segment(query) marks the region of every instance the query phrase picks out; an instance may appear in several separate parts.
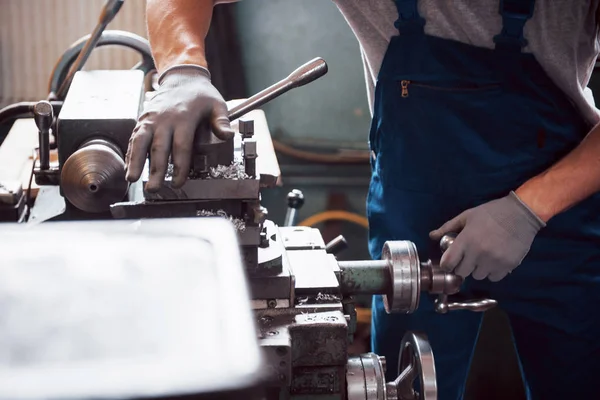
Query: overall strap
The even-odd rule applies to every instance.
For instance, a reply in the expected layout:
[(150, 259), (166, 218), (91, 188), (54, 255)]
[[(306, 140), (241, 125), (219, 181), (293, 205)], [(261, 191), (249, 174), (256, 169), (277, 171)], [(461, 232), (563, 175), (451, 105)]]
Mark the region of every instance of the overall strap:
[(523, 48), (527, 45), (527, 41), (524, 37), (524, 28), (527, 21), (533, 16), (535, 0), (500, 0), (499, 12), (502, 17), (503, 27), (501, 33), (494, 37), (494, 41), (498, 50), (514, 52), (521, 52)]
[(423, 34), (424, 32), (425, 19), (421, 17), (418, 11), (418, 0), (394, 0), (397, 8), (399, 17), (395, 22), (394, 25), (399, 31), (401, 35), (406, 35)]

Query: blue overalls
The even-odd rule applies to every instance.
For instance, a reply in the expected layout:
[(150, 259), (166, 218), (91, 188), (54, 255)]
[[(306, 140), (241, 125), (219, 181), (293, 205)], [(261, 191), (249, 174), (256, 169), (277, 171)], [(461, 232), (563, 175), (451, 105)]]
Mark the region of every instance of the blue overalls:
[[(400, 15), (395, 24), (400, 34), (392, 38), (379, 73), (375, 96), (374, 115), (369, 139), (372, 152), (372, 177), (367, 200), (370, 234), (369, 245), (372, 258), (379, 259), (386, 240), (411, 240), (416, 244), (422, 260), (440, 258), (438, 244), (429, 239), (428, 232), (467, 209), (504, 196), (530, 178), (545, 170), (578, 145), (591, 128), (565, 94), (556, 86), (533, 56), (522, 51), (526, 43), (522, 30), (534, 11), (534, 0), (505, 0), (499, 5), (504, 27), (494, 39), (495, 49), (486, 49), (424, 34), (425, 21), (418, 13), (417, 0), (395, 0)], [(600, 313), (596, 307), (600, 302), (600, 195), (595, 195), (552, 219), (536, 238), (527, 257), (515, 271), (500, 282), (466, 280), (462, 292), (495, 298), (508, 316), (530, 399), (600, 399), (600, 347)], [(442, 316), (434, 312), (431, 298), (423, 294), (419, 310), (412, 315), (387, 315), (379, 295), (373, 301), (373, 351), (388, 358), (388, 379), (395, 379), (400, 338), (408, 330), (421, 330), (428, 335), (434, 352), (441, 400), (462, 398), (465, 382), (482, 317), (480, 313), (456, 310)]]

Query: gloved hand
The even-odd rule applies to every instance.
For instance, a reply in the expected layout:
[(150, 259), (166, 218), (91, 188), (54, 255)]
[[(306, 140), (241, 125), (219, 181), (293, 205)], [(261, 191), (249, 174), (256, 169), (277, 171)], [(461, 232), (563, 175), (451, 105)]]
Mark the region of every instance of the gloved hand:
[(453, 243), (442, 256), (439, 266), (448, 271), (453, 271), (464, 278), (471, 274), (476, 281), (488, 278), (492, 281), (498, 281), (502, 279), (514, 269), (519, 266), (529, 251), (532, 243), (539, 230), (545, 226), (544, 222), (520, 200), (515, 193), (511, 192), (508, 196), (484, 204), (466, 211), (456, 217), (430, 233), (430, 238), (439, 241), (443, 235), (453, 232), (459, 232)]
[(170, 156), (173, 167), (172, 186), (177, 188), (183, 185), (189, 173), (196, 129), (210, 129), (221, 140), (230, 139), (234, 134), (229, 122), (227, 105), (218, 91), (211, 83), (209, 71), (203, 67), (191, 65), (178, 65), (165, 71), (159, 79), (159, 89), (147, 102), (130, 139), (126, 159), (126, 179), (131, 182), (137, 181), (140, 177), (148, 153), (150, 153), (150, 174), (146, 190), (157, 191), (163, 183)]

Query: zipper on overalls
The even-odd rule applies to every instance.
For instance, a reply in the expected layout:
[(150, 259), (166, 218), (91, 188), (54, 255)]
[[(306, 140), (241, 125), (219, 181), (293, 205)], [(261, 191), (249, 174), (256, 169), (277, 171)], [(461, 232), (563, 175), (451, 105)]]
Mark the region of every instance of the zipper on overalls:
[(408, 97), (409, 93), (408, 92), (408, 86), (410, 82), (409, 80), (402, 80), (401, 83), (401, 97), (406, 98), (404, 97)]

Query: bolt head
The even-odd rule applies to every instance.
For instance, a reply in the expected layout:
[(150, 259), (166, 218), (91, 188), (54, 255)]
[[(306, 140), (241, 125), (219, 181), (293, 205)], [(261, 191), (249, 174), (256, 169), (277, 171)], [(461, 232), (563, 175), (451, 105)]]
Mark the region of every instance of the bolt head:
[(248, 138), (253, 136), (254, 134), (254, 120), (239, 120), (239, 131), (243, 138)]
[(245, 139), (243, 143), (243, 149), (244, 157), (247, 158), (256, 158), (257, 156), (257, 144), (255, 139)]

